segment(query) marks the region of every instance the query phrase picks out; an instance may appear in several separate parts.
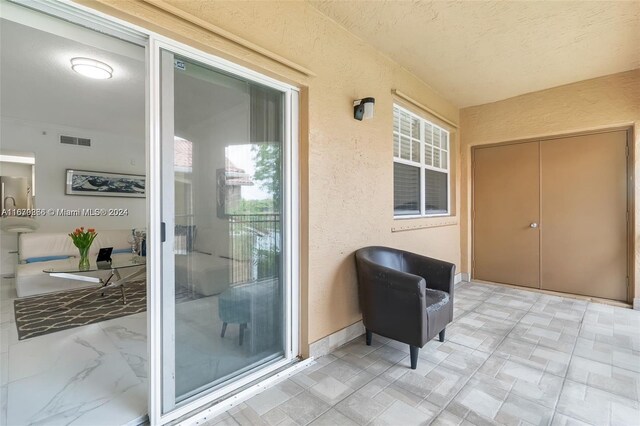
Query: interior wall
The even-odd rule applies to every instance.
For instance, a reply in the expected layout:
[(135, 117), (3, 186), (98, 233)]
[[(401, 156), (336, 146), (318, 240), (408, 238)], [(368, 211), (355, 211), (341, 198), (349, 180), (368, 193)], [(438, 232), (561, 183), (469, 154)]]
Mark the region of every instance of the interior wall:
[[(302, 206), (301, 212), (308, 211), (308, 217), (302, 217), (301, 241), (306, 243), (301, 249), (302, 269), (307, 274), (301, 277), (302, 319), (303, 352), (307, 351), (307, 345), (360, 320), (353, 253), (356, 249), (369, 245), (388, 245), (460, 264), (460, 235), (457, 217), (405, 220), (393, 220), (392, 89), (398, 89), (452, 121), (458, 122), (458, 109), (430, 87), (403, 68), (304, 2), (269, 2), (195, 1), (132, 2), (117, 0), (79, 1), (89, 6), (296, 85), (303, 90), (301, 117), (309, 131), (301, 134), (301, 153), (309, 153), (301, 160), (303, 184), (301, 199), (309, 204)], [(361, 122), (353, 119), (353, 100), (368, 96), (376, 97), (375, 118)], [(266, 49), (286, 60), (277, 62), (260, 53), (260, 49)], [(258, 49), (249, 49), (232, 40), (236, 38), (254, 44)], [(452, 184), (458, 186), (458, 177), (455, 171)], [(458, 148), (457, 141), (453, 140), (453, 155)], [(223, 31), (211, 31), (211, 24)], [(161, 5), (170, 13), (150, 4)]]
[[(640, 69), (606, 76), (532, 93), (493, 103), (461, 109), (460, 115), (461, 123), (461, 169), (462, 174), (461, 215), (461, 263), (463, 272), (471, 272), (472, 239), (470, 213), (472, 196), (471, 189), (471, 150), (472, 146), (551, 136), (608, 128), (633, 126), (635, 158), (633, 176), (640, 174)], [(640, 210), (636, 207), (633, 213), (635, 232), (633, 236), (635, 247), (633, 255), (635, 276), (635, 293), (637, 307), (640, 294), (640, 253), (638, 249), (640, 242)], [(634, 178), (634, 199), (640, 199), (640, 190)]]
[[(47, 214), (36, 218), (40, 226), (38, 232), (69, 232), (79, 226), (89, 226), (98, 229), (121, 229), (146, 226), (146, 207), (144, 198), (77, 196), (65, 194), (66, 169), (73, 169), (135, 174), (145, 174), (145, 149), (144, 136), (113, 134), (65, 126), (14, 119), (4, 116), (0, 120), (1, 125), (0, 136), (3, 150), (17, 150), (33, 152), (35, 156), (35, 209), (128, 209), (128, 216), (73, 217)], [(92, 147), (73, 146), (61, 144), (58, 139), (61, 134), (92, 138)]]

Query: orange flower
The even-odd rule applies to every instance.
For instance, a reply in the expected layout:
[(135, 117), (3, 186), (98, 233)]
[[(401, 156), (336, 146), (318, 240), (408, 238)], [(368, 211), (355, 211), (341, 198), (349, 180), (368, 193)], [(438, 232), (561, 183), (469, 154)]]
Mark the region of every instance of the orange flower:
[(90, 233), (95, 233), (95, 229), (93, 228), (89, 228), (88, 231)]
[(80, 227), (80, 230), (84, 231), (84, 227)]

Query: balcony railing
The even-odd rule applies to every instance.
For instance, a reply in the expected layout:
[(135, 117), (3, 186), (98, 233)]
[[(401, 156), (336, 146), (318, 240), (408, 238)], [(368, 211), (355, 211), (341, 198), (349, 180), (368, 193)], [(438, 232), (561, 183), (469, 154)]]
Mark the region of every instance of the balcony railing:
[(278, 277), (280, 269), (280, 255), (282, 244), (281, 223), (280, 214), (251, 214), (247, 215), (229, 215), (229, 230), (230, 252), (232, 258), (230, 275), (231, 283), (247, 282), (265, 278), (273, 278)]

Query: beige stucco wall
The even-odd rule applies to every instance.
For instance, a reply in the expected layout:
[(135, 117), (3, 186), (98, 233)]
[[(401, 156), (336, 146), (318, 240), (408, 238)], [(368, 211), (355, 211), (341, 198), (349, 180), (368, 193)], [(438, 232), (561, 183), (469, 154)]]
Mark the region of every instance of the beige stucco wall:
[[(461, 190), (461, 254), (462, 270), (468, 273), (471, 269), (471, 224), (470, 220), (471, 190), (470, 170), (471, 164), (471, 146), (495, 143), (622, 126), (634, 126), (635, 176), (640, 173), (640, 69), (584, 81), (524, 95), (493, 103), (461, 109), (461, 180), (463, 184)], [(635, 298), (640, 297), (640, 254), (637, 247), (640, 242), (640, 211), (636, 206), (634, 214), (635, 220)], [(635, 185), (635, 200), (640, 199), (640, 187)]]
[[(302, 190), (302, 327), (303, 350), (311, 343), (358, 321), (361, 317), (358, 306), (353, 251), (363, 246), (377, 244), (402, 248), (460, 264), (460, 236), (457, 218), (394, 221), (392, 205), (392, 89), (400, 90), (453, 122), (458, 122), (458, 109), (413, 75), (354, 36), (304, 2), (252, 2), (152, 1), (158, 8), (142, 1), (102, 0), (98, 1), (82, 0), (85, 4), (282, 79), (302, 88), (301, 176)], [(194, 16), (234, 35), (270, 51), (311, 71), (311, 75), (306, 75), (219, 35), (214, 28), (205, 29), (193, 23)], [(353, 119), (352, 101), (367, 96), (376, 97), (375, 119), (361, 122)], [(429, 226), (425, 228), (392, 232), (392, 227)], [(167, 14), (167, 6), (179, 7)], [(453, 164), (459, 158), (454, 151)]]

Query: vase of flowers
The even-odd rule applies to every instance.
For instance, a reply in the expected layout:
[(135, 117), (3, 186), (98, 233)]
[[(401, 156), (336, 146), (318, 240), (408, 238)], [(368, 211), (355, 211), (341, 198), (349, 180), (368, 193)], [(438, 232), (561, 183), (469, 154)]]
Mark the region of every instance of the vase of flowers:
[(78, 248), (80, 255), (79, 265), (78, 266), (81, 270), (90, 268), (89, 256), (89, 250), (93, 242), (97, 235), (95, 229), (91, 228), (84, 232), (84, 227), (74, 229), (76, 230), (72, 233), (68, 234), (71, 238), (74, 245)]

